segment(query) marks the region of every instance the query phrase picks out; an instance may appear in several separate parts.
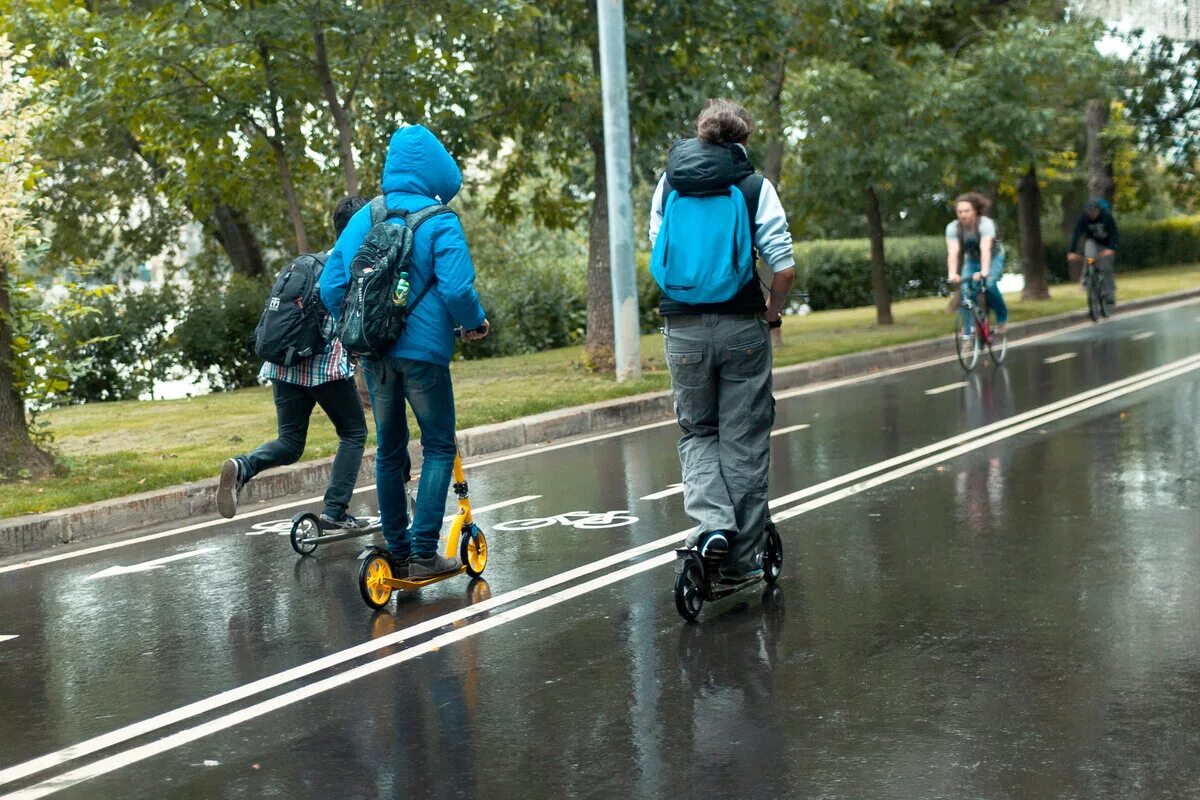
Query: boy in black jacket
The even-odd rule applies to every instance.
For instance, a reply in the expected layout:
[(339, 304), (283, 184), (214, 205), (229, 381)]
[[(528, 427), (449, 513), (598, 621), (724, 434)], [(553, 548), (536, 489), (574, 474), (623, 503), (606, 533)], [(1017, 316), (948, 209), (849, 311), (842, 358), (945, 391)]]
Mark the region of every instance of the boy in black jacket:
[(1110, 304), (1115, 302), (1115, 257), (1118, 244), (1118, 227), (1109, 210), (1107, 201), (1100, 199), (1094, 199), (1089, 201), (1080, 215), (1075, 226), (1068, 249), (1068, 262), (1078, 260), (1080, 256), (1076, 249), (1080, 239), (1084, 239), (1084, 256), (1095, 259), (1103, 274), (1106, 299)]

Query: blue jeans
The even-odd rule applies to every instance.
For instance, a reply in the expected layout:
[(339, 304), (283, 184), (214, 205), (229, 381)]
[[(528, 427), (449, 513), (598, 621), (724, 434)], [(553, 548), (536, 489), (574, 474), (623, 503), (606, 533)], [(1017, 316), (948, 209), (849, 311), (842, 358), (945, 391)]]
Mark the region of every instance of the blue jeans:
[[(375, 417), (377, 441), (376, 464), (377, 493), (383, 531), (388, 551), (398, 559), (427, 558), (436, 553), (456, 451), (454, 398), (449, 366), (401, 358), (362, 361)], [(405, 484), (410, 466), (408, 454), (409, 432), (405, 408), (408, 403), (420, 428), (423, 457), (414, 518), (410, 528), (406, 510)]]
[(324, 501), (323, 513), (339, 520), (349, 507), (357, 478), (367, 434), (365, 418), (353, 379), (347, 378), (308, 387), (272, 379), (279, 437), (261, 445), (253, 451), (240, 457), (247, 480), (266, 469), (297, 462), (304, 452), (310, 418), (315, 406), (319, 404), (333, 424), (339, 438), (339, 444), (331, 469)]
[[(1008, 317), (1008, 310), (1003, 297), (997, 286), (997, 282), (1003, 273), (1005, 258), (1003, 253), (993, 255), (990, 267), (990, 275), (985, 276), (984, 287), (984, 293), (989, 309), (995, 314), (996, 324), (1006, 324)], [(981, 271), (981, 265), (979, 261), (966, 260), (963, 266), (962, 279), (965, 287), (968, 280)]]

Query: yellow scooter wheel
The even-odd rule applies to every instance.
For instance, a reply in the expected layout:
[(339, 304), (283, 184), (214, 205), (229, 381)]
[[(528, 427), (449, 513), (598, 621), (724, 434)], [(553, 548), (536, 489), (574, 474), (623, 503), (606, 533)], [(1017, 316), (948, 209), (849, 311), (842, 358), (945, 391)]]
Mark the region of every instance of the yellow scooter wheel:
[(470, 531), (464, 531), (460, 541), (459, 550), (460, 561), (465, 565), (466, 572), (473, 577), (478, 577), (484, 571), (487, 561), (487, 542), (482, 530), (472, 524)]
[(390, 561), (384, 553), (376, 549), (363, 558), (358, 577), (360, 592), (367, 605), (375, 609), (383, 608), (388, 602), (393, 590), (384, 581), (393, 577), (393, 571)]

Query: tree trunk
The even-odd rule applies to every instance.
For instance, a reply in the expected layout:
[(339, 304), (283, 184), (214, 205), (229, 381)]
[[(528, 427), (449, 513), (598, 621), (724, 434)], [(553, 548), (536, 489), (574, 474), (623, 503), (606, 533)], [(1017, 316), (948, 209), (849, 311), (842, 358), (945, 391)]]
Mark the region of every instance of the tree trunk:
[(264, 260), (255, 232), (242, 211), (219, 202), (215, 207), (209, 223), (215, 237), (225, 251), (231, 262), (235, 273), (254, 278), (262, 278), (266, 273)]
[(323, 30), (317, 29), (314, 35), (317, 75), (327, 102), (338, 133), (339, 151), (347, 194), (352, 195), (358, 194), (358, 182), (353, 152), (353, 135), (349, 109), (343, 106), (339, 100), (328, 61)]
[(12, 343), (11, 310), (8, 289), (8, 266), (0, 263), (0, 481), (9, 481), (24, 477), (45, 477), (53, 472), (53, 458), (34, 444), (30, 436), (23, 400), (15, 382), (15, 374), (12, 362)]
[(590, 142), (594, 158), (594, 196), (589, 227), (589, 249), (587, 275), (587, 323), (585, 352), (591, 369), (602, 371), (615, 370), (615, 337), (612, 308), (606, 168), (604, 143), (601, 139)]
[(763, 165), (763, 175), (778, 187), (782, 172), (782, 161), (784, 150), (783, 134), (782, 93), (786, 78), (786, 59), (782, 55), (774, 66), (770, 88), (770, 92), (764, 128), (767, 136)]
[(884, 233), (880, 205), (876, 192), (870, 184), (863, 189), (869, 231), (872, 267), (872, 285), (878, 325), (890, 325), (894, 322), (890, 306), (890, 297), (886, 277), (886, 265), (884, 253)]
[(305, 226), (289, 164), (283, 143), (276, 139), (272, 139), (269, 143), (274, 154), (281, 182), (281, 186), (294, 229), (298, 254), (310, 252)]
[(1040, 218), (1041, 206), (1041, 197), (1035, 164), (1030, 163), (1028, 171), (1019, 181), (1017, 187), (1019, 219), (1019, 233), (1025, 283), (1022, 294), (1022, 299), (1049, 299), (1050, 295), (1047, 283), (1047, 270)]
[(1092, 99), (1087, 102), (1085, 114), (1085, 126), (1087, 139), (1088, 181), (1088, 190), (1090, 198), (1103, 198), (1112, 204), (1115, 188), (1111, 160), (1105, 151), (1101, 134), (1108, 121), (1109, 110), (1107, 101), (1100, 99)]

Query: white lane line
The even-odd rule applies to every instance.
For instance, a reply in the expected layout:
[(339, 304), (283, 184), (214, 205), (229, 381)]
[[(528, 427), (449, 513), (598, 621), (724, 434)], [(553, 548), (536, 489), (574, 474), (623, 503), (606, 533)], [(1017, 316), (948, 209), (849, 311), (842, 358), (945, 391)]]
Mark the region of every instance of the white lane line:
[(1155, 332), (1151, 331), (1144, 331), (1134, 335), (1130, 337), (1130, 341), (1139, 341), (1151, 338), (1155, 336)]
[[(690, 528), (568, 571), (344, 650), (156, 716), (18, 765), (0, 771), (0, 785), (23, 778), (249, 697), (323, 671), (423, 634), (523, 599), (598, 571), (617, 566), (632, 559), (680, 543)], [(1101, 396), (1162, 376), (1170, 377), (1200, 366), (1200, 355), (1194, 355), (1116, 382), (980, 428), (858, 470), (773, 500), (768, 504), (774, 509), (813, 495), (858, 481), (862, 478), (964, 442), (978, 442), (986, 435), (1026, 421), (1038, 425), (1046, 415)]]
[(217, 548), (207, 547), (176, 554), (137, 564), (128, 566), (117, 565), (106, 569), (89, 576), (86, 580), (92, 580), (105, 577), (150, 571), (160, 569), (168, 563), (201, 556), (212, 552), (216, 552)]
[[(239, 710), (197, 726), (67, 772), (26, 789), (8, 795), (2, 800), (33, 800), (221, 731), (391, 667), (453, 643), (672, 562), (675, 553), (666, 552), (646, 560), (440, 635), (426, 642)], [(1033, 428), (1199, 369), (1200, 363), (1193, 358), (1186, 365), (1123, 385), (1054, 412), (1036, 417), (1018, 425), (972, 441), (835, 493), (832, 499), (825, 497), (772, 516), (779, 522), (950, 459)], [(646, 553), (651, 545), (676, 544), (684, 540), (687, 530), (638, 548)], [(0, 773), (0, 783), (10, 780), (6, 774), (24, 765)], [(379, 647), (394, 634), (374, 642)]]
[(780, 436), (807, 429), (811, 427), (810, 424), (799, 424), (775, 430), (770, 433), (771, 437)]
[[(528, 495), (507, 500), (488, 505), (478, 508), (472, 508), (472, 515), (475, 515), (507, 507), (541, 498), (543, 495)], [(455, 513), (448, 515), (443, 518), (443, 522), (452, 521), (457, 515), (457, 510)]]
[(683, 493), (683, 483), (677, 483), (672, 485), (667, 489), (638, 498), (644, 501), (662, 499), (666, 497)]
[(770, 508), (786, 505), (854, 482), (882, 471), (1010, 427), (1042, 416), (1146, 379), (1169, 373), (1175, 370), (1193, 365), (1200, 366), (1200, 355), (1193, 355), (1124, 379), (1009, 417), (859, 469), (846, 474), (802, 489), (771, 501)]
[(966, 387), (968, 384), (965, 380), (925, 390), (925, 395), (934, 395)]
[(1053, 364), (1063, 362), (1075, 358), (1078, 354), (1075, 352), (1064, 353), (1043, 359), (1043, 364)]
[(2, 642), (14, 639), (19, 638), (19, 635), (0, 635), (0, 642)]
[(1069, 407), (1038, 417), (901, 467), (893, 471), (830, 493), (807, 503), (800, 504), (772, 516), (775, 521), (783, 521), (926, 468), (1052, 422), (1199, 369), (1200, 363), (1193, 363), (1085, 400)]
[[(157, 533), (0, 567), (0, 574), (84, 556), (204, 529), (229, 524), (229, 520), (215, 519)], [(777, 401), (868, 382), (893, 375), (914, 371), (954, 361), (956, 356), (950, 355), (843, 379), (803, 386), (775, 394)], [(675, 420), (669, 419), (658, 422), (551, 445), (540, 446), (506, 455), (463, 464), (467, 470), (492, 464), (654, 429), (676, 424)], [(1094, 324), (1088, 321), (1011, 342), (1010, 347), (1021, 347), (1074, 332), (1092, 328)], [(245, 519), (267, 515), (321, 501), (322, 497), (317, 496), (243, 513), (239, 517)], [(1122, 317), (1131, 319), (1138, 316), (1168, 311), (1200, 302), (1197, 298), (1187, 298), (1167, 304), (1122, 313)], [(375, 490), (375, 484), (355, 488), (355, 494)]]

